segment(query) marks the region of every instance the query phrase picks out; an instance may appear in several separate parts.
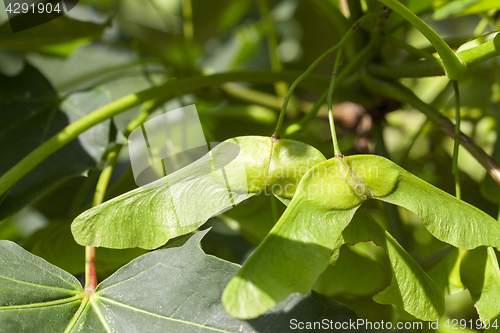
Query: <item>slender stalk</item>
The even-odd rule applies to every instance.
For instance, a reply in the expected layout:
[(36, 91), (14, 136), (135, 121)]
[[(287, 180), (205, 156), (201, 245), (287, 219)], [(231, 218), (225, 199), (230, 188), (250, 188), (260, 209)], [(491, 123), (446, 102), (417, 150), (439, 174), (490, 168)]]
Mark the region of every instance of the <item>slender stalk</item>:
[(330, 84), (328, 91), (327, 97), (328, 111), (328, 115), (333, 144), (334, 152), (334, 156), (337, 157), (342, 156), (338, 142), (334, 121), (332, 106), (333, 102), (332, 101), (333, 92), (335, 87), (335, 83), (340, 64), (341, 59), (342, 55), (342, 48), (340, 48), (337, 54), (331, 79)]
[(455, 94), (455, 132), (453, 157), (452, 172), (455, 178), (456, 197), (461, 200), (461, 191), (459, 173), (458, 164), (458, 160), (460, 141), (461, 136), (460, 125), (461, 116), (460, 115), (460, 99), (458, 86), (458, 82), (456, 80), (452, 80)]
[(183, 31), (184, 39), (189, 43), (193, 41), (194, 33), (192, 17), (192, 7), (191, 0), (182, 0), (182, 5), (183, 27)]
[[(24, 176), (49, 156), (73, 140), (80, 134), (99, 123), (128, 109), (159, 96), (163, 96), (168, 97), (209, 86), (214, 86), (233, 81), (240, 81), (266, 83), (271, 83), (278, 80), (289, 81), (296, 77), (297, 72), (293, 71), (288, 72), (275, 73), (268, 71), (246, 71), (244, 72), (234, 72), (219, 74), (208, 76), (197, 76), (184, 79), (174, 80), (169, 81), (159, 87), (150, 88), (137, 93), (127, 95), (94, 111), (86, 116), (67, 126), (59, 132), (39, 146), (0, 177), (0, 195), (4, 193)], [(310, 80), (307, 82), (309, 87), (319, 89), (325, 86), (322, 78), (321, 80)]]
[(381, 16), (378, 14), (370, 14), (364, 16), (360, 19), (347, 31), (339, 42), (319, 56), (307, 69), (304, 73), (299, 76), (291, 85), (283, 103), (278, 120), (276, 128), (272, 136), (279, 139), (284, 118), (288, 103), (294, 90), (300, 82), (306, 78), (317, 66), (324, 58), (333, 52), (343, 47), (347, 41), (357, 29), (361, 23), (367, 21), (376, 17)]
[(416, 142), (416, 141), (420, 135), (424, 130), (424, 129), (429, 122), (428, 123), (428, 119), (426, 119), (422, 124), (417, 132), (413, 137), (410, 142), (407, 146), (404, 152), (399, 160), (398, 164), (400, 164), (408, 158), (410, 152)]
[(315, 103), (311, 108), (307, 114), (297, 123), (292, 124), (288, 126), (285, 130), (285, 137), (297, 132), (303, 129), (311, 120), (315, 118), (319, 110), (325, 101), (328, 94), (328, 90), (326, 90)]
[(274, 109), (280, 110), (282, 105), (283, 99), (281, 99), (275, 95), (260, 91), (249, 88), (235, 83), (226, 83), (221, 88), (230, 96), (237, 99), (254, 104), (265, 106)]
[[(276, 71), (281, 71), (283, 67), (277, 51), (278, 44), (278, 40), (276, 32), (272, 18), (270, 12), (268, 4), (268, 0), (258, 0), (256, 1), (264, 24), (268, 48), (269, 57), (271, 66), (271, 70)], [(279, 97), (284, 98), (288, 90), (288, 87), (286, 83), (281, 81), (282, 82), (275, 82), (274, 84), (275, 92)]]
[(416, 15), (410, 10), (398, 1), (396, 0), (377, 0), (379, 1), (399, 14), (422, 33), (434, 47), (440, 56), (446, 70), (446, 74), (450, 80), (455, 80), (465, 78), (469, 71), (467, 65), (460, 59), (457, 56), (449, 46), (438, 34)]
[[(288, 136), (303, 129), (311, 120), (315, 118), (319, 110), (325, 101), (328, 93), (327, 89), (316, 102), (307, 114), (297, 123), (292, 124), (288, 126), (285, 130), (285, 136)], [(361, 64), (366, 58), (369, 54), (373, 46), (372, 42), (366, 46), (359, 52), (356, 55), (347, 65), (342, 71), (341, 73), (337, 75), (336, 82), (339, 84)]]
[[(367, 71), (362, 71), (362, 78), (363, 82), (367, 88), (375, 92), (379, 95), (385, 96), (409, 104), (423, 113), (434, 123), (440, 127), (445, 133), (454, 139), (456, 137), (454, 124), (447, 118), (441, 115), (437, 109), (421, 100), (409, 89), (397, 82), (379, 79), (369, 75)], [(500, 184), (500, 169), (493, 159), (480, 147), (470, 138), (466, 134), (460, 133), (460, 141), (461, 145), (468, 150), (475, 159), (480, 163), (496, 182)]]
[(95, 247), (87, 246), (85, 248), (85, 290), (89, 292), (93, 292), (97, 286), (97, 280), (95, 266)]

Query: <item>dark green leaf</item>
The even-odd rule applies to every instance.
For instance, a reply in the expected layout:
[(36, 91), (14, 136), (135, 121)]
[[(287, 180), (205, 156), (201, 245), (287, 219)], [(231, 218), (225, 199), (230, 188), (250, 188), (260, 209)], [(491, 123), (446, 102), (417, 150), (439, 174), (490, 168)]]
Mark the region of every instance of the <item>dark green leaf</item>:
[[(99, 89), (71, 95), (58, 106), (58, 97), (47, 80), (34, 68), (27, 65), (21, 74), (13, 78), (0, 75), (0, 142), (2, 142), (2, 153), (5, 158), (0, 159), (0, 174), (3, 174), (43, 142), (66, 126), (109, 102), (109, 96), (106, 91)], [(85, 175), (90, 168), (96, 167), (109, 141), (109, 130), (110, 124), (109, 119), (83, 133), (76, 139), (48, 158), (30, 172), (7, 192), (0, 197), (0, 220), (14, 213), (34, 200), (61, 179), (74, 176)]]
[(7, 22), (0, 26), (0, 46), (23, 52), (36, 51), (42, 50), (45, 45), (56, 44), (73, 41), (76, 39), (85, 37), (98, 38), (101, 34), (105, 26), (103, 26), (88, 22), (84, 22), (71, 19), (64, 15), (33, 28), (14, 33), (12, 32), (10, 24)]
[(325, 318), (333, 325), (337, 322), (355, 321), (357, 317), (351, 309), (313, 292), (305, 296), (295, 294), (262, 317), (249, 321), (243, 321), (229, 317), (220, 301), (220, 295), (224, 286), (240, 267), (206, 254), (199, 248), (199, 243), (206, 231), (195, 234), (182, 247), (172, 247), (146, 254), (132, 261), (99, 285), (94, 293), (85, 293), (75, 278), (62, 270), (27, 252), (12, 242), (0, 241), (0, 286), (2, 290), (0, 301), (0, 332), (114, 332), (118, 333), (141, 332), (280, 332), (290, 330), (290, 321), (294, 319), (301, 321), (320, 321)]

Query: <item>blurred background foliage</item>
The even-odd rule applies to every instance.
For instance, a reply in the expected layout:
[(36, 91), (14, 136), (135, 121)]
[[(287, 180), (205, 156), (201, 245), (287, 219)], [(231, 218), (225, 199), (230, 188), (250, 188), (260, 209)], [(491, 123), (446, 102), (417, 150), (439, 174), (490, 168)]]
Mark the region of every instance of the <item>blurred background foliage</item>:
[[(0, 10), (0, 113), (1, 174), (6, 171), (48, 137), (97, 108), (121, 97), (176, 78), (244, 70), (297, 70), (297, 76), (323, 52), (340, 40), (343, 34), (342, 22), (353, 22), (347, 1), (327, 0), (81, 0), (75, 9), (63, 16), (38, 27), (12, 34), (4, 8)], [(83, 134), (76, 140), (37, 167), (0, 199), (0, 238), (14, 240), (33, 253), (78, 276), (84, 271), (84, 249), (74, 242), (68, 226), (74, 217), (89, 207), (105, 154), (115, 145), (126, 142), (124, 134), (127, 124), (139, 112), (137, 107), (123, 113)], [(346, 154), (374, 153), (386, 155), (406, 169), (443, 190), (454, 195), (454, 180), (451, 172), (453, 141), (416, 109), (385, 100), (366, 92), (355, 72), (344, 81), (344, 94), (336, 94), (334, 110), (342, 151)], [(190, 104), (196, 104), (207, 140), (218, 141), (241, 135), (271, 135), (288, 85), (283, 84), (251, 84), (239, 82), (200, 89), (167, 101), (149, 117)], [(316, 290), (350, 306), (360, 317), (372, 320), (413, 320), (410, 316), (390, 306), (375, 303), (371, 297), (389, 285), (391, 272), (386, 253), (371, 242), (342, 247), (338, 264), (329, 267), (316, 283)], [(285, 208), (280, 202), (268, 196), (258, 196), (207, 222), (213, 229), (201, 242), (205, 251), (227, 260), (242, 263), (269, 231)], [(500, 5), (497, 0), (402, 0), (455, 48), (472, 46), (483, 41), (500, 28)], [(471, 77), (460, 82), (462, 130), (500, 163), (500, 89), (498, 60), (494, 59), (479, 66)], [(417, 216), (403, 209), (376, 202), (369, 205), (371, 211), (428, 273), (450, 258), (451, 247), (437, 240), (428, 233)], [(466, 150), (461, 149), (459, 162), (463, 199), (497, 218), (500, 189)], [(454, 115), (453, 88), (444, 77), (402, 79), (416, 94), (450, 118)], [(288, 137), (314, 145), (328, 157), (333, 155), (326, 111), (325, 105), (304, 130)], [(122, 265), (146, 251), (138, 249), (119, 250), (97, 249), (98, 279), (107, 277)], [(126, 149), (122, 149), (105, 198), (110, 198), (135, 188)], [(470, 295), (458, 285), (448, 298), (445, 318), (478, 319)], [(298, 87), (287, 113), (285, 126), (300, 120), (322, 93)], [(402, 24), (402, 19), (393, 14), (386, 23), (396, 34), (412, 46), (434, 52), (427, 41), (415, 28)], [(412, 58), (411, 54), (385, 42), (376, 61), (402, 62)], [(328, 79), (333, 65), (333, 56), (329, 56), (314, 71)], [(354, 40), (362, 46), (367, 40), (367, 31)], [(342, 67), (355, 55), (347, 50)], [(364, 9), (372, 2), (360, 1)]]

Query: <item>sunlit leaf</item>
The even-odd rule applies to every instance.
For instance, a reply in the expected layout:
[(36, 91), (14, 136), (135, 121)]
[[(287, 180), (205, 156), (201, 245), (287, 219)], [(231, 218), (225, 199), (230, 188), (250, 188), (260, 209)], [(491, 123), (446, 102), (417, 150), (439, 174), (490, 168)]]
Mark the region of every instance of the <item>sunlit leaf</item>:
[(449, 2), (443, 6), (435, 10), (433, 15), (433, 19), (438, 20), (444, 19), (450, 16), (454, 16), (470, 7), (475, 4), (481, 0), (456, 0)]
[[(169, 239), (193, 231), (213, 216), (237, 204), (251, 196), (262, 193), (267, 188), (277, 195), (286, 198), (291, 198), (302, 176), (312, 166), (324, 160), (324, 156), (312, 146), (291, 140), (280, 140), (273, 142), (271, 138), (261, 137), (241, 137), (229, 140), (214, 148), (210, 154), (180, 170), (145, 186), (124, 194), (86, 211), (76, 218), (72, 225), (72, 232), (78, 244), (116, 248), (138, 247), (150, 249), (160, 246)], [(217, 167), (213, 171), (211, 162)]]
[(473, 206), (450, 195), (415, 176), (390, 161), (391, 168), (399, 171), (399, 178), (394, 190), (389, 194), (379, 199), (406, 208), (419, 216), (427, 229), (433, 236), (442, 241), (462, 249), (472, 249), (484, 245), (500, 248), (500, 223), (485, 213)]

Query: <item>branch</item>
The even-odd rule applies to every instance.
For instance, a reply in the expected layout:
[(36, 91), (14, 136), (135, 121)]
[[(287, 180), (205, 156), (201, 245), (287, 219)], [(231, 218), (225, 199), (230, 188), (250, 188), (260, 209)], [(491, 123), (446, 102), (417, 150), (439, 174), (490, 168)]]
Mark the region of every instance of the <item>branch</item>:
[[(403, 63), (404, 64), (372, 64), (368, 66), (368, 70), (376, 76), (390, 78), (413, 77), (441, 76), (446, 74), (445, 73), (443, 62), (442, 59), (426, 60)], [(475, 47), (459, 52), (457, 55), (460, 60), (467, 65), (469, 70), (488, 60), (500, 55), (500, 32), (495, 37)]]
[[(455, 125), (447, 118), (441, 115), (437, 109), (419, 99), (412, 91), (396, 81), (389, 81), (373, 77), (366, 71), (362, 71), (362, 78), (363, 82), (368, 89), (381, 95), (409, 104), (423, 113), (433, 122), (437, 125), (448, 135), (453, 139), (455, 138)], [(500, 169), (490, 156), (470, 138), (464, 134), (460, 132), (460, 144), (469, 151), (474, 158), (479, 162), (497, 183), (500, 184)]]
[[(205, 87), (216, 86), (229, 82), (273, 83), (277, 81), (293, 82), (302, 72), (297, 71), (285, 71), (281, 72), (261, 71), (235, 71), (237, 72), (224, 73), (207, 76), (197, 76), (168, 81), (161, 86), (150, 88), (134, 94), (130, 94), (102, 107), (73, 123), (69, 125), (39, 146), (0, 177), (0, 195), (4, 193), (29, 172), (44, 160), (74, 139), (80, 134), (99, 123), (124, 111), (149, 100), (159, 97), (167, 97), (194, 91)], [(322, 92), (328, 86), (329, 78), (313, 74), (302, 83), (305, 87)], [(339, 87), (339, 96), (366, 104), (369, 99), (344, 87)]]

